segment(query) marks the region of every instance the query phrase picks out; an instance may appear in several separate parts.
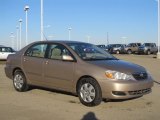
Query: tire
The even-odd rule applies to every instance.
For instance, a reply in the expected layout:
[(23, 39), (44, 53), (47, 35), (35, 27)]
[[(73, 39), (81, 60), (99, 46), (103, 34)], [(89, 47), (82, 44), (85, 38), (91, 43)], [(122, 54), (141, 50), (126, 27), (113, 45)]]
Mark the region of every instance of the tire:
[(25, 75), (24, 76), (23, 72), (19, 71), (16, 71), (14, 74), (13, 81), (13, 85), (16, 90), (20, 92), (24, 92), (28, 90), (29, 89), (29, 85), (27, 83)]
[(151, 51), (149, 50), (147, 50), (146, 54), (149, 55), (151, 54)]
[(77, 93), (81, 103), (86, 106), (93, 107), (91, 106), (96, 106), (100, 104), (102, 100), (102, 94), (101, 89), (99, 85), (96, 80), (95, 80), (92, 78), (82, 78), (78, 83), (77, 89)]
[(128, 55), (129, 54), (132, 54), (132, 51), (131, 50), (127, 50)]
[(118, 50), (117, 49), (116, 54), (120, 54), (120, 51)]

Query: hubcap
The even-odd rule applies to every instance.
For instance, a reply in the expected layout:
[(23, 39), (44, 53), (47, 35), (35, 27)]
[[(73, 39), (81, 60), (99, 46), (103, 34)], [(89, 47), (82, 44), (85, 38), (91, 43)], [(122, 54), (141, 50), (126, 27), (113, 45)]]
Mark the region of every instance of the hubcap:
[(94, 100), (95, 96), (95, 89), (90, 83), (86, 83), (82, 85), (80, 91), (80, 95), (83, 100), (88, 103), (92, 102)]
[(16, 74), (18, 75), (15, 75), (14, 80), (14, 85), (17, 89), (21, 89), (23, 85), (24, 81), (23, 83), (23, 78), (20, 74)]

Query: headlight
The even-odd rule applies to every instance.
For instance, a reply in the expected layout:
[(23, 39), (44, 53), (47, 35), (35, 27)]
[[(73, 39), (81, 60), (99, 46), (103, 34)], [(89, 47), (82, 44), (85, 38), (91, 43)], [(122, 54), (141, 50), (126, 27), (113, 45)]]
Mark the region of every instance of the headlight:
[(149, 71), (146, 71), (149, 79), (153, 79), (153, 78)]
[(119, 80), (135, 80), (135, 78), (131, 75), (130, 75), (123, 73), (115, 71), (107, 70), (105, 73), (105, 74), (108, 79)]

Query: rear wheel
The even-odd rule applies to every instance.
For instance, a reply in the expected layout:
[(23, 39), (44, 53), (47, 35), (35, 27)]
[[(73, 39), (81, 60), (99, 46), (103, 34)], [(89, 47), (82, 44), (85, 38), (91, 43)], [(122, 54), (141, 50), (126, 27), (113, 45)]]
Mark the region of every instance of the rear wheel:
[(17, 71), (14, 73), (13, 82), (14, 87), (17, 91), (22, 92), (27, 91), (29, 89), (29, 85), (27, 83), (25, 75), (24, 76), (23, 72), (19, 71)]
[(87, 106), (95, 106), (100, 104), (102, 100), (102, 95), (100, 87), (98, 83), (92, 78), (82, 78), (78, 84), (77, 93), (79, 97), (81, 103)]

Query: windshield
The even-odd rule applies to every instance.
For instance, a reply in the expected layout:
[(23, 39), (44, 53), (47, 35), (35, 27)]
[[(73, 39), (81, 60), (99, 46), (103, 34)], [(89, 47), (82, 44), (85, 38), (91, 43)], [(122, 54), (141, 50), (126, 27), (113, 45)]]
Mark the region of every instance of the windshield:
[(87, 43), (67, 43), (67, 45), (71, 47), (77, 54), (81, 59), (86, 60), (116, 60), (118, 59), (114, 57), (107, 52), (101, 49), (94, 45)]
[(151, 46), (151, 44), (149, 43), (144, 43), (143, 46)]

